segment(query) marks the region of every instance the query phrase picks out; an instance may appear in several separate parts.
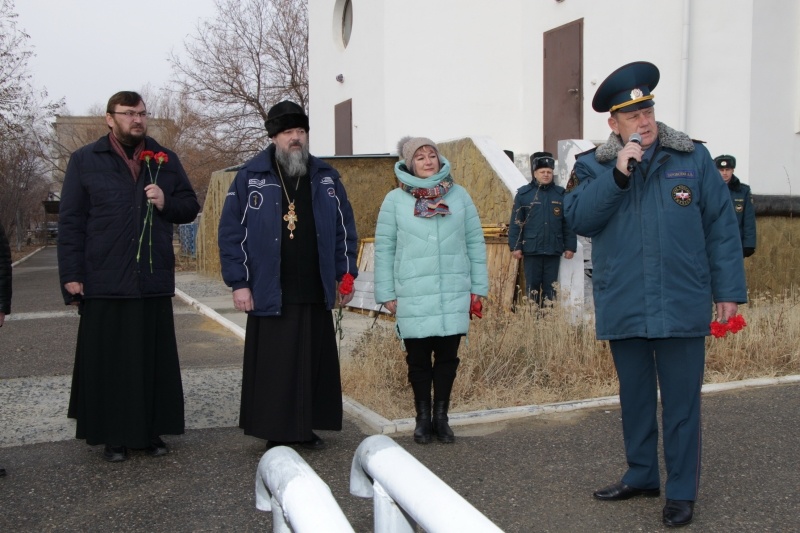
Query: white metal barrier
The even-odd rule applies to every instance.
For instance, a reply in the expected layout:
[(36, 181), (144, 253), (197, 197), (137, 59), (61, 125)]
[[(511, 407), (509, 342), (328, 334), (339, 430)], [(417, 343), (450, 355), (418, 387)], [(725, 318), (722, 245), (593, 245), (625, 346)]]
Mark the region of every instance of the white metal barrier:
[(277, 446), (267, 451), (259, 462), (255, 482), (256, 508), (263, 511), (273, 511), (273, 533), (322, 533), (355, 533), (336, 502), (328, 486), (294, 450), (283, 446)]
[(367, 437), (359, 446), (351, 464), (350, 491), (353, 495), (365, 498), (374, 498), (374, 533), (413, 533), (417, 524), (429, 533), (477, 533), (502, 532), (499, 528), (445, 483), (385, 434)]

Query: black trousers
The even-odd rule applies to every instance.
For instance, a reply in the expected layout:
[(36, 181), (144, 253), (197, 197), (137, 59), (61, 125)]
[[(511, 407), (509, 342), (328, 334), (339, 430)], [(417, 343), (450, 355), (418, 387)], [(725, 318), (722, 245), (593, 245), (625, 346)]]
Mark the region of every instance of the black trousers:
[(407, 351), (408, 377), (414, 393), (415, 401), (431, 401), (431, 385), (433, 385), (434, 393), (434, 401), (449, 401), (451, 391), (456, 375), (459, 359), (457, 355), (461, 339), (460, 335), (430, 337), (418, 339), (403, 339)]

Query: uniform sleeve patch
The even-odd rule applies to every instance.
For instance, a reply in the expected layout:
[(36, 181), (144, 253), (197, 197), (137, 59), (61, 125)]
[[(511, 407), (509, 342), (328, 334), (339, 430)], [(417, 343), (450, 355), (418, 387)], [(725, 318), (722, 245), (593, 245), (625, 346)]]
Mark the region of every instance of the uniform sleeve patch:
[(665, 179), (696, 179), (696, 172), (692, 169), (690, 170), (671, 170), (665, 172)]
[(570, 192), (578, 186), (579, 182), (574, 168), (573, 168), (565, 190), (566, 192)]

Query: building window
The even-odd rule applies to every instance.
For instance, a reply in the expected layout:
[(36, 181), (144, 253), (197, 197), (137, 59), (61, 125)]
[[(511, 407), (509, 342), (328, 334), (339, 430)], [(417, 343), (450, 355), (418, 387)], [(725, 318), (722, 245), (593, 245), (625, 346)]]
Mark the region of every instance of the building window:
[(344, 47), (347, 47), (350, 39), (352, 28), (353, 19), (352, 6), (352, 0), (346, 0), (344, 5), (342, 21), (342, 39)]

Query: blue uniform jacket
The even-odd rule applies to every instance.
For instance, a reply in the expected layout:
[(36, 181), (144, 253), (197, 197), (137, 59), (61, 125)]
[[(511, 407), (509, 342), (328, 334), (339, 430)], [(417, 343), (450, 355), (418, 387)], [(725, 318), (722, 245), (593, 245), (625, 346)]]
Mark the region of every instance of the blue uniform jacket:
[(535, 180), (520, 188), (516, 194), (509, 224), (508, 240), (511, 251), (520, 250), (526, 255), (561, 255), (565, 250), (575, 252), (577, 248), (576, 236), (567, 223), (563, 208), (564, 188), (552, 183), (540, 186)]
[(568, 221), (577, 233), (592, 238), (593, 277), (597, 338), (603, 340), (635, 338), (701, 337), (709, 334), (713, 302), (747, 302), (741, 242), (729, 195), (706, 148), (684, 134), (659, 123), (659, 142), (650, 164), (639, 164), (626, 189), (621, 189), (614, 180), (613, 171), (621, 144), (616, 134), (595, 151), (578, 157), (569, 193), (565, 197), (565, 209)]
[(728, 183), (728, 187), (735, 212), (741, 236), (743, 248), (756, 248), (756, 223), (755, 210), (750, 187), (742, 182), (734, 175)]
[[(258, 316), (280, 316), (282, 303), (280, 272), (281, 242), (281, 224), (286, 224), (283, 220), (281, 184), (272, 164), (275, 147), (272, 145), (242, 166), (231, 185), (224, 204), (219, 227), (218, 241), (223, 280), (234, 290), (249, 287), (253, 294), (255, 309), (249, 313)], [(352, 210), (338, 172), (320, 159), (310, 156), (309, 163), (314, 221), (316, 227), (321, 277), (328, 309), (332, 309), (336, 301), (336, 284), (347, 271), (356, 278), (357, 235)]]

